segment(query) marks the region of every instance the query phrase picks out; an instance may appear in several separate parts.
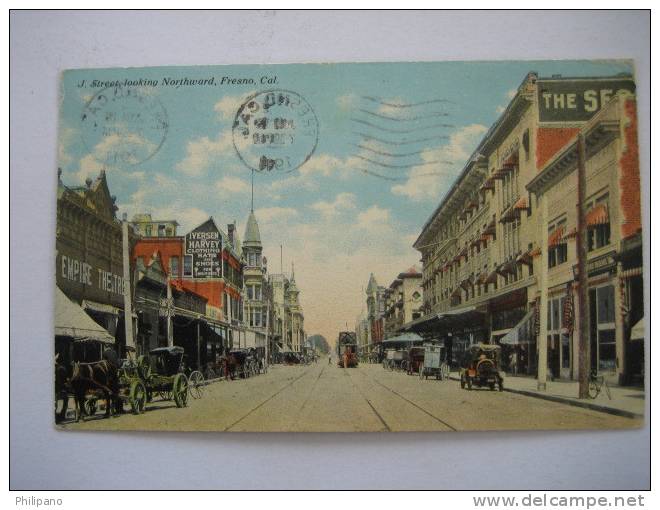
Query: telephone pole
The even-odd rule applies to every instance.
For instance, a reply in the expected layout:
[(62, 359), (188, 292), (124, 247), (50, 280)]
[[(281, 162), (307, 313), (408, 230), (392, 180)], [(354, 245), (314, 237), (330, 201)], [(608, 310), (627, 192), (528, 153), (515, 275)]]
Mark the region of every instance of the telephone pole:
[(124, 284), (123, 289), (124, 314), (125, 326), (125, 342), (127, 350), (135, 350), (135, 345), (133, 333), (133, 313), (132, 298), (131, 281), (129, 235), (129, 227), (126, 213), (124, 213), (122, 219), (122, 253), (123, 275)]
[(579, 327), (578, 333), (579, 351), (578, 359), (579, 398), (588, 398), (588, 391), (591, 368), (589, 298), (587, 267), (587, 237), (585, 211), (586, 191), (586, 156), (584, 135), (579, 132), (577, 140), (578, 161), (577, 166), (577, 190), (578, 194), (577, 209), (577, 229), (578, 291)]

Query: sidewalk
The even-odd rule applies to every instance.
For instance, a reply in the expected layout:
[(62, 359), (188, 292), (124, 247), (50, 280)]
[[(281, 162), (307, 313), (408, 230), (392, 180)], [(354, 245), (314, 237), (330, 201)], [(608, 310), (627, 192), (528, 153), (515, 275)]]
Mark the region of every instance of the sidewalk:
[[(596, 399), (578, 399), (578, 381), (548, 381), (546, 391), (537, 391), (537, 379), (524, 376), (506, 376), (504, 380), (504, 391), (515, 393), (562, 403), (631, 418), (643, 418), (645, 410), (645, 393), (643, 389), (634, 387), (609, 386), (612, 399), (608, 399), (604, 386)], [(460, 380), (458, 372), (452, 372), (451, 379)]]

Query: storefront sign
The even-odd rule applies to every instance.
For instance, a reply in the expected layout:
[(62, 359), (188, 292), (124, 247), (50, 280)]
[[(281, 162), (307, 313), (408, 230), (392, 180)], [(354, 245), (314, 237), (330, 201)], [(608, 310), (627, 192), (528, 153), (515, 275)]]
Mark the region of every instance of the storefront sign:
[(124, 289), (124, 281), (123, 277), (101, 268), (97, 268), (86, 262), (62, 254), (59, 257), (59, 276), (64, 280), (90, 287), (103, 291), (119, 295), (123, 295)]
[(615, 79), (583, 80), (538, 80), (539, 122), (548, 122), (585, 121), (589, 119), (620, 90), (625, 90), (631, 92), (635, 92), (635, 85), (632, 78), (619, 78)]
[[(604, 255), (588, 261), (587, 264), (587, 274), (591, 277), (607, 272), (615, 272), (617, 263), (615, 258), (616, 252), (613, 251)], [(573, 268), (573, 272), (576, 279), (579, 277), (578, 266), (574, 264)]]
[(222, 276), (221, 261), (222, 239), (220, 233), (212, 219), (210, 219), (186, 235), (185, 240), (185, 250), (187, 255), (192, 257), (193, 278), (219, 278)]

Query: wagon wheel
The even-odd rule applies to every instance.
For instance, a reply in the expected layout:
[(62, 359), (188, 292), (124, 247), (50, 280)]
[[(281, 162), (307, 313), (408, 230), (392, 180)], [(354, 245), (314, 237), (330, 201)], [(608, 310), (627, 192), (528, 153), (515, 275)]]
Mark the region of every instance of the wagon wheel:
[(465, 389), (465, 384), (466, 386), (465, 380), (463, 375), (461, 375), (460, 379), (460, 383), (461, 389)]
[(198, 399), (202, 397), (203, 392), (204, 378), (201, 372), (196, 370), (190, 374), (189, 381), (189, 387), (190, 394), (193, 398)]
[(175, 376), (172, 387), (172, 394), (177, 407), (184, 407), (187, 405), (188, 385), (188, 380), (185, 374), (180, 373)]
[(498, 389), (500, 392), (503, 391), (503, 378), (499, 377)]
[(144, 412), (147, 398), (147, 393), (145, 385), (139, 380), (134, 380), (131, 384), (129, 392), (129, 401), (132, 410), (134, 414), (140, 414)]
[(93, 398), (85, 399), (84, 404), (85, 414), (88, 416), (93, 416), (96, 414), (97, 408), (97, 398), (95, 397), (91, 397)]
[(472, 378), (468, 376), (467, 379), (467, 386), (468, 390), (472, 390)]
[(442, 363), (440, 369), (441, 375), (441, 379), (444, 380), (449, 379), (450, 373), (450, 368), (448, 364), (446, 363)]
[(148, 381), (151, 377), (151, 366), (148, 357), (142, 354), (137, 361), (138, 370), (138, 374), (144, 381)]

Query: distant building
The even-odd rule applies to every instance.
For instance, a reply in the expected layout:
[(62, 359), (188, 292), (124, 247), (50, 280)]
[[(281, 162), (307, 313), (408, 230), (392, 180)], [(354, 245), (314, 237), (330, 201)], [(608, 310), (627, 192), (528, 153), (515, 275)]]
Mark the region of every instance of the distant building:
[(307, 337), (304, 327), (304, 314), (299, 298), (300, 292), (296, 284), (294, 271), (292, 267), (291, 279), (283, 274), (277, 274), (269, 275), (268, 279), (272, 302), (272, 330), (273, 339), (277, 346), (277, 352), (302, 352)]
[(399, 274), (397, 278), (393, 280), (389, 287), (385, 292), (384, 337), (389, 338), (396, 335), (404, 324), (408, 323), (421, 317), (422, 313), (423, 300), (421, 283), (422, 279), (422, 273), (414, 266)]
[(247, 328), (247, 346), (264, 348), (266, 344), (267, 329), (270, 325), (268, 318), (268, 301), (270, 294), (268, 287), (268, 283), (266, 259), (262, 255), (262, 246), (259, 228), (254, 212), (251, 211), (247, 221), (243, 243), (243, 256), (245, 263), (243, 274), (244, 278), (244, 315)]
[(369, 323), (369, 335), (368, 350), (371, 351), (384, 339), (384, 324), (385, 302), (385, 295), (386, 289), (378, 284), (373, 274), (371, 272), (366, 291), (367, 299), (367, 319)]
[(133, 228), (143, 237), (175, 237), (177, 234), (177, 227), (180, 225), (174, 220), (153, 220), (151, 214), (135, 214), (131, 221)]

